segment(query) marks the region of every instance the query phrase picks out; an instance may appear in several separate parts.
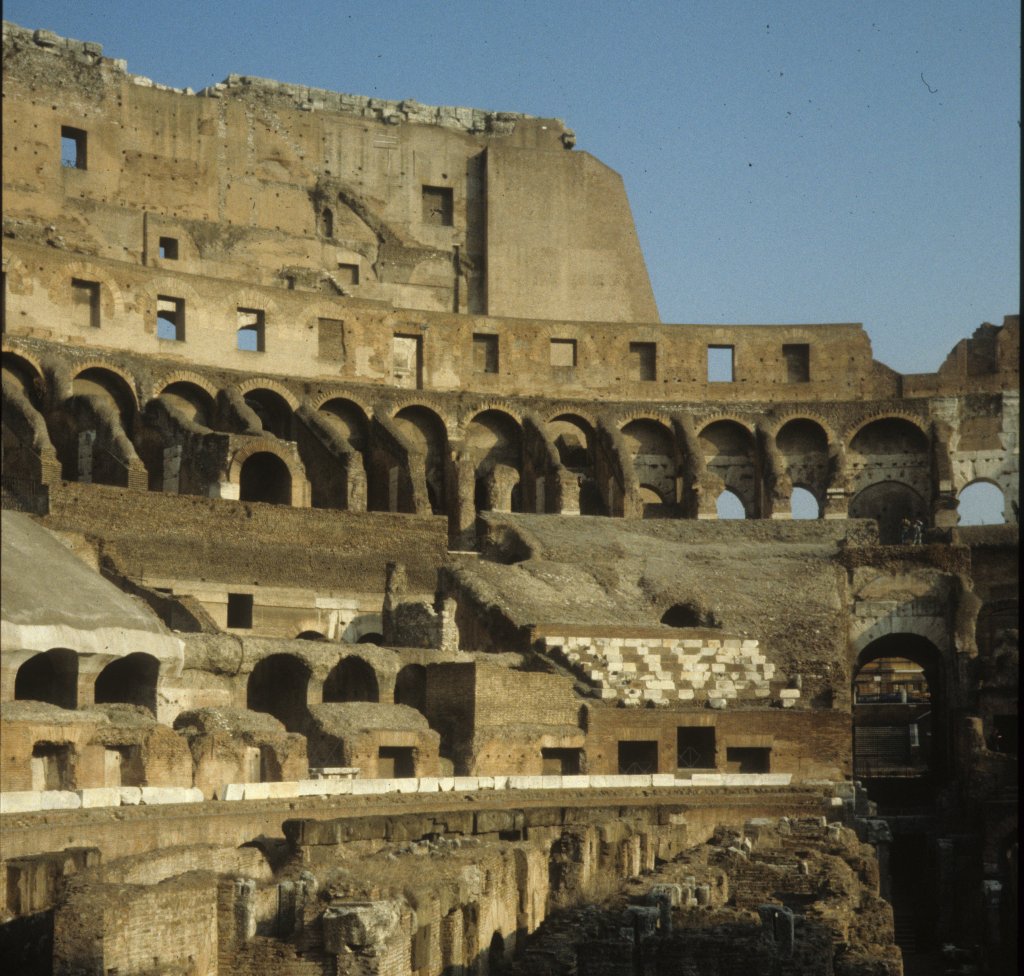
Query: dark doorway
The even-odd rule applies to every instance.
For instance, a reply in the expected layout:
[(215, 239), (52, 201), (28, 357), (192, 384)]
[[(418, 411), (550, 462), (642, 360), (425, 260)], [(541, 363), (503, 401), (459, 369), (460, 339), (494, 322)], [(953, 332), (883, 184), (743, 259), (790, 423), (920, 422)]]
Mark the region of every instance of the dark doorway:
[(678, 727), (677, 732), (677, 768), (682, 769), (716, 769), (715, 727)]
[(257, 663), (249, 677), (247, 689), (247, 706), (250, 710), (269, 713), (282, 722), (289, 732), (300, 732), (305, 729), (307, 721), (308, 686), (311, 673), (309, 667), (299, 658), (286, 654), (275, 654), (263, 659)]
[(323, 702), (351, 702), (356, 701), (379, 702), (379, 689), (375, 672), (371, 666), (358, 657), (349, 657), (341, 661), (330, 673), (323, 686)]
[(240, 500), (286, 505), (290, 505), (292, 500), (292, 483), (291, 474), (285, 462), (274, 454), (266, 452), (259, 452), (252, 455), (243, 463), (240, 478)]
[(771, 749), (762, 747), (733, 747), (726, 750), (726, 771), (730, 773), (749, 773), (753, 774), (770, 772), (770, 761)]
[(619, 741), (618, 746), (618, 768), (619, 774), (631, 775), (640, 774), (650, 774), (658, 772), (658, 741)]
[(379, 778), (411, 778), (415, 776), (415, 768), (414, 751), (412, 747), (394, 747), (380, 746), (378, 752), (378, 765), (377, 774)]
[(96, 679), (94, 699), (96, 704), (120, 702), (142, 706), (156, 715), (157, 697), (157, 684), (160, 665), (156, 658), (148, 654), (137, 652), (108, 664)]
[(578, 775), (581, 771), (581, 748), (544, 748), (541, 750), (542, 756), (542, 775)]
[(56, 648), (35, 656), (24, 662), (18, 670), (15, 681), (15, 699), (47, 702), (69, 710), (77, 707), (78, 658), (74, 651), (62, 648)]

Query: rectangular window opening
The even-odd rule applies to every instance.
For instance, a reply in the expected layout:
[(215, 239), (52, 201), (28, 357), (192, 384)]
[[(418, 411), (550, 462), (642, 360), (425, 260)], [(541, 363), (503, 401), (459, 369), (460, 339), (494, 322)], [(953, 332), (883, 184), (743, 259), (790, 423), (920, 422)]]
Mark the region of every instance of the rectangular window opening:
[(582, 750), (578, 748), (542, 748), (541, 752), (542, 758), (542, 775), (577, 775), (581, 773), (581, 760)]
[(715, 727), (677, 727), (677, 767), (681, 769), (716, 769)]
[(473, 346), (473, 363), (475, 372), (490, 373), (499, 373), (499, 336), (489, 334), (474, 334), (472, 338)]
[(648, 741), (618, 741), (618, 773), (624, 775), (637, 775), (658, 773), (658, 743), (655, 739)]
[(157, 296), (157, 338), (162, 340), (183, 342), (185, 338), (185, 303), (183, 299), (166, 296)]
[(787, 383), (801, 383), (810, 381), (809, 368), (809, 344), (784, 344), (782, 348), (787, 372)]
[(352, 263), (338, 262), (338, 284), (356, 286), (360, 284), (360, 269), (358, 264)]
[(237, 347), (239, 351), (265, 352), (265, 313), (261, 310), (242, 308), (237, 308)]
[(393, 381), (396, 386), (403, 388), (421, 389), (422, 385), (422, 337), (417, 335), (394, 334), (393, 339)]
[(725, 382), (729, 383), (734, 382), (734, 347), (722, 345), (709, 345), (707, 353), (707, 379), (708, 383)]
[(327, 318), (318, 318), (318, 359), (339, 363), (341, 364), (345, 359), (344, 321), (340, 320)]
[(87, 142), (87, 133), (83, 130), (68, 126), (61, 126), (61, 165), (65, 168), (84, 170), (87, 168), (86, 150)]
[(550, 366), (555, 367), (575, 367), (577, 363), (577, 344), (575, 339), (550, 339)]
[(629, 347), (629, 379), (635, 381), (656, 381), (656, 343), (650, 342), (630, 342)]
[(422, 219), (425, 224), (436, 226), (453, 226), (453, 193), (452, 188), (423, 185), (422, 190)]
[(174, 237), (159, 237), (159, 258), (167, 260), (177, 260), (179, 255), (178, 246), (178, 240)]
[(227, 603), (227, 627), (237, 629), (251, 629), (253, 624), (253, 608), (254, 598), (252, 594), (229, 593)]
[(69, 790), (73, 788), (71, 769), (72, 754), (70, 745), (47, 742), (39, 742), (33, 745), (31, 762), (32, 789), (39, 791)]
[(73, 278), (71, 282), (72, 292), (72, 316), (74, 325), (89, 328), (100, 328), (100, 292), (99, 283)]
[(726, 749), (726, 773), (769, 773), (771, 749), (767, 747), (731, 747)]
[(394, 747), (380, 746), (378, 752), (378, 778), (411, 778), (415, 776), (415, 768), (414, 751), (412, 747)]

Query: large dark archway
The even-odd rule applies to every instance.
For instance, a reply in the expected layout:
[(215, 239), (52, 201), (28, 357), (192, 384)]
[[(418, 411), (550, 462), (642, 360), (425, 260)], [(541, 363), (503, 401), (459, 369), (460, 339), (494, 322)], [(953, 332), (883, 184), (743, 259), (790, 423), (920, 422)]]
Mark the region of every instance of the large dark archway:
[(323, 702), (351, 702), (356, 701), (379, 702), (379, 687), (375, 671), (368, 663), (357, 657), (348, 657), (339, 662), (327, 677), (323, 689)]
[(940, 652), (930, 640), (915, 633), (888, 634), (872, 642), (859, 655), (853, 676), (854, 777), (864, 783), (872, 799), (891, 809), (927, 805), (944, 780), (948, 765), (946, 683)]
[(921, 495), (908, 485), (893, 480), (870, 485), (858, 493), (851, 502), (849, 508), (849, 518), (872, 518), (878, 523), (880, 542), (887, 544), (898, 544), (901, 540), (901, 524), (903, 519), (925, 521), (927, 514), (925, 502)]
[(30, 658), (19, 667), (15, 681), (15, 699), (46, 702), (68, 709), (75, 709), (77, 705), (78, 657), (75, 652), (64, 648), (55, 648)]
[(426, 695), (426, 670), (422, 665), (410, 664), (401, 669), (396, 678), (394, 696), (395, 703), (411, 707), (422, 713), (425, 709)]
[(282, 459), (269, 452), (259, 452), (252, 455), (244, 461), (240, 474), (240, 499), (244, 501), (254, 501), (285, 505), (290, 505), (292, 500), (292, 477), (288, 467)]
[(99, 674), (95, 683), (94, 700), (97, 704), (106, 703), (125, 703), (138, 705), (146, 708), (156, 715), (157, 697), (157, 687), (160, 665), (156, 658), (146, 653), (136, 652), (108, 664)]
[(274, 654), (263, 659), (257, 663), (249, 677), (247, 687), (247, 706), (250, 710), (269, 713), (283, 723), (289, 732), (303, 732), (307, 725), (308, 705), (308, 689), (311, 673), (307, 664), (299, 658), (288, 654)]

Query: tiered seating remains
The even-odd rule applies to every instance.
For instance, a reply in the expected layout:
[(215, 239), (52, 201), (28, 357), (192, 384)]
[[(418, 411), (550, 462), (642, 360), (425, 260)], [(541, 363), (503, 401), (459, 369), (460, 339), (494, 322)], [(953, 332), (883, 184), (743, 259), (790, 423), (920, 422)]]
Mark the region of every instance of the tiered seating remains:
[[(775, 679), (775, 666), (767, 661), (756, 639), (723, 638), (649, 637), (637, 638), (570, 636), (544, 636), (543, 640), (547, 653), (564, 664), (591, 688), (591, 695), (604, 700), (618, 700), (627, 705), (665, 704), (707, 701), (711, 706), (723, 707), (727, 701), (767, 699), (771, 696), (771, 684)], [(784, 689), (777, 693), (784, 705), (792, 705), (799, 696), (799, 689)]]

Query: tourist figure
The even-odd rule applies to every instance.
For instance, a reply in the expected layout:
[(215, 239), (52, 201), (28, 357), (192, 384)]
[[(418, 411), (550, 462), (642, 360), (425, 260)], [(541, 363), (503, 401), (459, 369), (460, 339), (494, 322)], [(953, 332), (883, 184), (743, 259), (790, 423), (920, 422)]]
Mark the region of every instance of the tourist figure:
[(900, 534), (899, 538), (900, 544), (906, 545), (911, 542), (912, 531), (911, 524), (908, 518), (904, 517), (901, 521), (900, 528)]
[(913, 521), (912, 530), (912, 540), (913, 544), (918, 545), (922, 544), (923, 540), (923, 522), (919, 517)]

